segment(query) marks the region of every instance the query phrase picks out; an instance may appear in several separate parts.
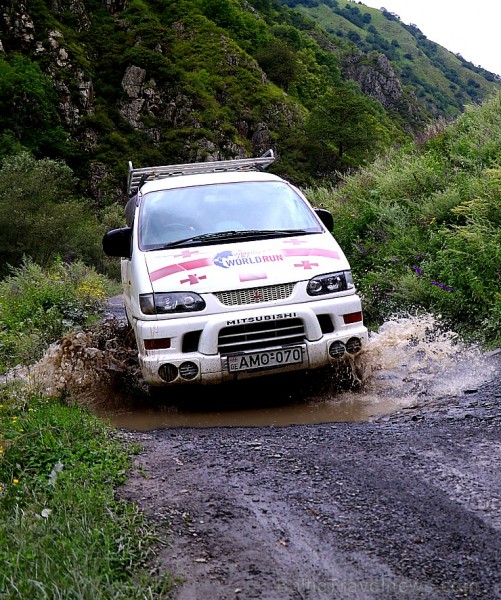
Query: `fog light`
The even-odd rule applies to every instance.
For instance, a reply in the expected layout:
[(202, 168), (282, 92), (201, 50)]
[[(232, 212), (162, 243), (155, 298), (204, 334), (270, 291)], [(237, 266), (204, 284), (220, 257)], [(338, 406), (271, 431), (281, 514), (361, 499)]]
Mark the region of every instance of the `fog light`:
[(362, 347), (362, 343), (360, 339), (358, 338), (352, 337), (347, 341), (346, 345), (346, 349), (350, 354), (354, 354), (358, 353), (361, 349)]
[(193, 379), (197, 377), (199, 372), (198, 367), (194, 362), (187, 362), (182, 363), (179, 367), (179, 373), (182, 378), (189, 380)]
[(333, 358), (338, 358), (342, 357), (345, 353), (346, 349), (344, 344), (340, 341), (335, 341), (330, 345), (329, 350), (329, 355)]
[(169, 383), (173, 381), (177, 378), (178, 374), (178, 370), (176, 366), (168, 363), (167, 363), (160, 366), (158, 372), (159, 376), (165, 381)]

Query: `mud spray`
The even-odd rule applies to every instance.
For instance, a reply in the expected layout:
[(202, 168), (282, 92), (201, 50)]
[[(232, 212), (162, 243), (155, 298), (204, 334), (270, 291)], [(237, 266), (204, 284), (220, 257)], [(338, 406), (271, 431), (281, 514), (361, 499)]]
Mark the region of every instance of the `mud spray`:
[(174, 392), (169, 389), (152, 399), (141, 379), (133, 336), (120, 320), (110, 319), (93, 331), (73, 334), (52, 345), (40, 361), (29, 368), (18, 368), (9, 375), (51, 396), (57, 396), (85, 405), (117, 426), (135, 430), (148, 430), (171, 427), (262, 426), (352, 421), (366, 421), (418, 406), (422, 406), (444, 396), (456, 396), (476, 388), (495, 376), (495, 367), (477, 347), (464, 345), (455, 333), (445, 329), (431, 314), (396, 318), (386, 322), (377, 332), (370, 335), (369, 343), (351, 366), (360, 384), (355, 391), (341, 391), (338, 386), (335, 370), (327, 369), (298, 377), (289, 375), (278, 381), (272, 377), (246, 383), (242, 386), (186, 387)]

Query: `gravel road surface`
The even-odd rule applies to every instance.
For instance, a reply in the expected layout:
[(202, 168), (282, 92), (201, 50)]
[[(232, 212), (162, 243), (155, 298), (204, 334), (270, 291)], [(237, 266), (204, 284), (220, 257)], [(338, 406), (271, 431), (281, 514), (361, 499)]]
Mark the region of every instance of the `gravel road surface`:
[[(164, 542), (159, 549), (157, 568), (180, 578), (172, 597), (177, 600), (259, 599), (263, 600), (324, 599), (501, 599), (501, 385), (498, 375), (492, 381), (456, 396), (444, 397), (412, 409), (365, 423), (334, 423), (277, 427), (172, 428), (147, 432), (128, 431), (123, 434), (143, 446), (121, 494), (138, 505), (157, 526)], [(493, 358), (501, 366), (500, 354)]]

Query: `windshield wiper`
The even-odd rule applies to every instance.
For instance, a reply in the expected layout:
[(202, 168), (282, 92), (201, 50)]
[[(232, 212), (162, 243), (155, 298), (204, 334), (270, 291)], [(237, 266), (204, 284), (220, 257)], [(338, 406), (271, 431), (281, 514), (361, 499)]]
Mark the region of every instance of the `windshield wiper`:
[(152, 247), (147, 250), (156, 250), (167, 249), (193, 243), (198, 243), (202, 244), (216, 240), (223, 240), (267, 237), (288, 236), (309, 234), (314, 232), (302, 229), (294, 229), (292, 230), (233, 230), (218, 232), (207, 233), (189, 237)]
[(286, 236), (305, 235), (315, 233), (321, 233), (317, 230), (303, 229), (285, 229), (283, 230), (267, 230), (266, 233), (274, 235), (279, 235), (281, 236), (288, 235)]

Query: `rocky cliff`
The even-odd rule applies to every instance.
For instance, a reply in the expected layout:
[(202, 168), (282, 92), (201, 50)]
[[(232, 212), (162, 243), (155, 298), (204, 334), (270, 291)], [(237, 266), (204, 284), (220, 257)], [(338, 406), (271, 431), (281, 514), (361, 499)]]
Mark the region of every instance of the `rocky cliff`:
[[(305, 116), (316, 104), (315, 100), (338, 75), (328, 73), (328, 63), (338, 64), (341, 79), (356, 82), (363, 94), (376, 100), (392, 115), (397, 114), (403, 131), (411, 133), (426, 125), (429, 115), (413, 93), (404, 87), (388, 59), (377, 52), (368, 53), (334, 44), (325, 33), (312, 28), (308, 39), (291, 25), (267, 25), (264, 18), (250, 5), (233, 14), (238, 27), (226, 27), (195, 10), (190, 2), (145, 2), (140, 5), (128, 0), (50, 0), (35, 2), (6, 0), (0, 18), (0, 52), (7, 61), (19, 54), (36, 64), (50, 81), (55, 93), (58, 118), (71, 148), (58, 156), (59, 149), (32, 147), (35, 152), (52, 154), (67, 161), (84, 183), (88, 194), (115, 198), (123, 192), (124, 172), (128, 160), (141, 164), (214, 160), (260, 154), (272, 146), (278, 156), (289, 156), (296, 164), (289, 169), (301, 182), (315, 161), (304, 158), (311, 147), (304, 137)], [(286, 35), (300, 41), (303, 47), (293, 51), (297, 78), (301, 94), (289, 94), (273, 82), (252, 55), (252, 36)], [(35, 94), (25, 93), (25, 98), (14, 96), (4, 104), (12, 114), (3, 126), (10, 131), (22, 131), (22, 124), (16, 122), (15, 108), (19, 102), (36, 102)], [(249, 39), (241, 38), (241, 23), (249, 28)]]

